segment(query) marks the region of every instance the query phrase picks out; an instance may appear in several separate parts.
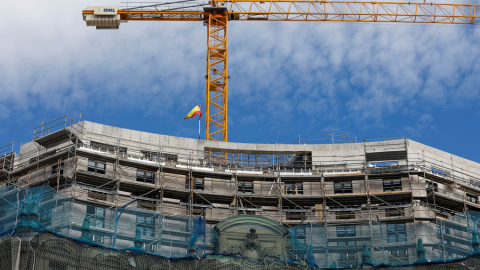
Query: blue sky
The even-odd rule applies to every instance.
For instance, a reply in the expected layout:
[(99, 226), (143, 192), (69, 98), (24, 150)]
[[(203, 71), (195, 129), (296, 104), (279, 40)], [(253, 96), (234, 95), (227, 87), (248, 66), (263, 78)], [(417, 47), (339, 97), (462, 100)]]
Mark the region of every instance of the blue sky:
[[(230, 22), (229, 28), (229, 141), (259, 143), (292, 143), (299, 134), (319, 134), (332, 133), (357, 137), (361, 141), (376, 138), (405, 137), (478, 162), (480, 161), (480, 26), (424, 25), (384, 23), (272, 22)], [(2, 2), (3, 14), (0, 18), (0, 123), (0, 146), (13, 142), (26, 142), (32, 140), (34, 127), (41, 124), (42, 119), (49, 120), (71, 113), (73, 107), (82, 112), (82, 119), (104, 124), (162, 134), (196, 138), (198, 130), (198, 121), (182, 119), (197, 103), (205, 107), (206, 29), (201, 22), (131, 22), (123, 24), (115, 31), (99, 31), (85, 25), (81, 15), (82, 9), (90, 5), (115, 5), (120, 1), (7, 1)]]

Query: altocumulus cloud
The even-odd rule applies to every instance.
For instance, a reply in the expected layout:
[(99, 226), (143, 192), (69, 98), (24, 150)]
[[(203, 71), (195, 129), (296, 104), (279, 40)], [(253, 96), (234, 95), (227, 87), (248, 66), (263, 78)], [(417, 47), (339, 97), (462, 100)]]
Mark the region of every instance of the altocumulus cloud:
[[(232, 45), (237, 51), (231, 52), (242, 56), (231, 61), (231, 70), (235, 71), (233, 82), (239, 81), (239, 90), (237, 94), (253, 98), (240, 99), (240, 102), (267, 103), (259, 109), (270, 110), (267, 104), (288, 101), (287, 108), (297, 108), (307, 100), (309, 105), (300, 107), (310, 113), (327, 112), (334, 112), (333, 117), (344, 116), (361, 120), (381, 120), (382, 115), (393, 113), (413, 100), (419, 105), (443, 106), (447, 102), (461, 101), (473, 104), (478, 101), (479, 86), (478, 82), (480, 50), (476, 45), (480, 37), (479, 29), (468, 26), (424, 26), (399, 24), (331, 23), (282, 23), (258, 26), (254, 32), (248, 26), (242, 27), (239, 22), (231, 32), (231, 39), (241, 39), (238, 45)], [(319, 106), (313, 106), (316, 99)], [(245, 78), (250, 78), (244, 83)]]
[[(128, 109), (133, 108), (150, 112), (165, 113), (176, 104), (190, 104), (198, 102), (198, 96), (191, 93), (197, 91), (203, 98), (204, 79), (205, 37), (201, 23), (197, 24), (188, 23), (138, 24), (122, 24), (120, 31), (96, 31), (93, 27), (87, 28), (81, 17), (81, 11), (88, 5), (99, 4), (92, 1), (77, 3), (51, 0), (48, 4), (35, 1), (23, 1), (19, 3), (13, 1), (4, 4), (7, 15), (0, 19), (3, 25), (9, 24), (13, 27), (3, 27), (0, 34), (5, 37), (0, 55), (3, 60), (0, 64), (0, 105), (7, 111), (15, 110), (19, 112), (33, 110), (48, 104), (49, 109), (61, 113), (74, 104), (82, 104), (84, 108), (95, 107), (102, 108), (106, 111), (116, 108)], [(118, 4), (114, 1), (108, 1), (104, 4)]]
[[(479, 77), (480, 71), (480, 32), (479, 27), (368, 23), (278, 22), (229, 22), (229, 71), (232, 78), (229, 83), (230, 128), (241, 130), (262, 128), (265, 138), (275, 132), (289, 132), (286, 127), (295, 133), (323, 131), (327, 126), (341, 133), (368, 129), (372, 127), (388, 128), (388, 119), (399, 115), (411, 121), (402, 130), (408, 133), (411, 127), (423, 128), (436, 119), (426, 121), (424, 115), (434, 115), (437, 109), (471, 108), (473, 115), (479, 115), (480, 89)], [(138, 111), (142, 114), (170, 117), (171, 113), (182, 114), (196, 104), (204, 104), (206, 40), (206, 28), (200, 22), (131, 22), (121, 25), (119, 31), (99, 31), (86, 27), (81, 18), (81, 10), (88, 5), (96, 5), (98, 1), (68, 2), (58, 0), (47, 3), (35, 1), (10, 1), (1, 5), (5, 15), (0, 18), (1, 25), (10, 25), (0, 29), (4, 41), (0, 53), (0, 117), (4, 120), (15, 113), (31, 113), (48, 103), (46, 110), (61, 113), (75, 105), (99, 113), (114, 112), (120, 115)], [(106, 6), (120, 3), (110, 0), (101, 2)]]

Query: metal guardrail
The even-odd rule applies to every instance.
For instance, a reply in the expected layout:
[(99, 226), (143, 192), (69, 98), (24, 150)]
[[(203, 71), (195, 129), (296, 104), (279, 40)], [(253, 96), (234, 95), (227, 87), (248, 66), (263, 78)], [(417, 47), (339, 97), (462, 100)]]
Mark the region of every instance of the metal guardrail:
[(299, 135), (297, 139), (292, 143), (295, 144), (303, 144), (311, 143), (313, 142), (318, 144), (326, 141), (329, 142), (333, 144), (337, 143), (356, 143), (357, 141), (357, 137), (346, 136), (342, 135), (328, 134), (319, 134), (317, 135)]
[(78, 124), (72, 117), (66, 115), (46, 123), (42, 120), (42, 124), (34, 128), (34, 140), (38, 139), (63, 129), (70, 128), (77, 129), (73, 127), (75, 126), (73, 125)]

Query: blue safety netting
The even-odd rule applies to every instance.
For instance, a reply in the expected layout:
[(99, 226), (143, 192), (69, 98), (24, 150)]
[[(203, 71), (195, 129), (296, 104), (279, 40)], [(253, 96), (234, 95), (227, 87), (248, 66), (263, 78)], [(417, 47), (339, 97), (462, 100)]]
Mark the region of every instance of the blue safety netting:
[[(171, 260), (187, 259), (201, 260), (213, 254), (223, 256), (215, 253), (216, 233), (212, 224), (197, 216), (181, 216), (165, 215), (129, 204), (118, 208), (108, 208), (86, 204), (66, 196), (47, 186), (32, 188), (15, 188), (0, 185), (0, 236), (16, 235), (28, 232), (47, 232), (93, 246), (109, 249), (124, 250), (135, 253), (147, 253)], [(477, 233), (480, 220), (480, 214), (475, 212), (466, 212), (446, 219), (435, 221), (420, 221), (408, 223), (391, 223), (371, 222), (366, 224), (344, 225), (339, 226), (302, 223), (292, 228), (288, 228), (287, 247), (288, 259), (276, 262), (279, 266), (294, 263), (307, 265), (313, 268), (355, 268), (363, 265), (386, 266), (408, 266), (426, 263), (442, 263), (458, 261), (480, 253), (480, 244)], [(244, 231), (238, 237), (244, 237)], [(232, 254), (222, 254), (228, 257)]]

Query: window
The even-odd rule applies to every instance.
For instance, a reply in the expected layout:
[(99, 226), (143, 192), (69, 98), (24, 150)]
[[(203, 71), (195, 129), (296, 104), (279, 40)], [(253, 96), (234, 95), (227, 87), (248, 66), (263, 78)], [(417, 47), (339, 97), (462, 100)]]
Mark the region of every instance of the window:
[[(204, 190), (204, 179), (199, 178), (195, 178), (193, 182), (194, 184), (193, 189), (198, 190)], [(185, 189), (190, 189), (190, 179), (186, 179)]]
[(93, 234), (93, 238), (92, 240), (97, 243), (102, 244), (104, 244), (104, 236), (99, 235), (95, 234)]
[(149, 252), (156, 253), (156, 252), (161, 250), (161, 246), (162, 247), (160, 243), (154, 243), (156, 242), (149, 244), (144, 245), (145, 250)]
[(200, 179), (196, 178), (195, 180), (194, 178), (194, 189), (199, 190), (204, 190), (204, 179)]
[(256, 211), (249, 210), (245, 209), (238, 209), (238, 215), (255, 215), (255, 213)]
[(338, 241), (337, 244), (339, 246), (354, 246), (356, 245), (356, 241)]
[(249, 194), (253, 194), (254, 189), (253, 188), (253, 182), (238, 182), (238, 193)]
[(356, 235), (356, 230), (355, 226), (338, 226), (336, 227), (337, 233), (337, 237), (355, 237)]
[(155, 221), (154, 217), (150, 217), (138, 216), (136, 218), (136, 223), (137, 223), (136, 227), (141, 229), (142, 236), (149, 237), (154, 237), (155, 235)]
[(284, 213), (285, 211), (286, 216), (286, 220), (303, 220), (306, 216), (306, 209), (307, 207), (296, 206), (290, 205), (284, 205), (283, 208)]
[(204, 218), (205, 218), (206, 214), (206, 208), (202, 207), (197, 207), (193, 206), (192, 211), (192, 215), (196, 216), (200, 216)]
[(437, 183), (427, 182), (425, 184), (426, 191), (429, 192), (433, 191), (438, 192), (438, 185)]
[(87, 205), (87, 214), (90, 218), (90, 222), (91, 226), (99, 228), (105, 228), (105, 220), (106, 212), (104, 208), (96, 207), (91, 205)]
[(289, 220), (303, 220), (305, 217), (305, 212), (286, 212), (286, 219)]
[(466, 193), (466, 200), (473, 203), (477, 204), (479, 203), (478, 198), (477, 196), (472, 194)]
[(142, 208), (149, 210), (156, 211), (156, 203), (155, 201), (145, 200), (137, 199), (137, 205)]
[(303, 193), (303, 183), (296, 183), (294, 184), (285, 184), (285, 194), (288, 195), (302, 195)]
[(59, 166), (58, 164), (53, 166), (52, 167), (52, 174), (56, 174), (55, 175), (58, 173), (61, 175), (63, 175), (64, 169), (64, 164), (62, 161)]
[(353, 193), (352, 184), (352, 182), (350, 181), (348, 182), (340, 182), (334, 183), (334, 193), (337, 194)]
[(176, 162), (178, 161), (178, 155), (170, 154), (165, 154), (165, 153), (162, 155), (165, 160)]
[(393, 208), (395, 209), (385, 209), (386, 218), (387, 217), (398, 217), (405, 216), (405, 212), (400, 209)]
[(384, 192), (395, 191), (401, 191), (402, 189), (402, 185), (401, 180), (384, 180), (383, 183), (383, 188)]
[(397, 249), (393, 250), (390, 250), (389, 253), (389, 258), (390, 264), (395, 265), (401, 265), (409, 263), (408, 250), (409, 249)]
[(338, 258), (339, 265), (338, 266), (342, 268), (356, 268), (358, 264), (358, 260), (357, 253), (353, 251), (349, 251), (347, 252), (342, 252), (338, 253), (339, 257)]
[(141, 152), (146, 159), (153, 160), (158, 160), (160, 156), (160, 153), (159, 152), (151, 151), (146, 151), (145, 150), (141, 151)]
[(387, 235), (388, 243), (406, 242), (407, 240), (406, 224), (387, 224)]
[(90, 160), (88, 162), (88, 171), (100, 174), (105, 174), (106, 170), (106, 164), (103, 162), (96, 161)]
[(342, 220), (355, 219), (355, 213), (348, 211), (339, 211), (341, 212), (336, 212), (336, 219), (338, 220)]
[(154, 184), (155, 180), (155, 174), (154, 172), (139, 170), (137, 170), (137, 174), (136, 181), (143, 182), (147, 183)]
[(89, 190), (88, 193), (88, 197), (99, 200), (102, 200), (107, 201), (107, 194), (105, 193)]

